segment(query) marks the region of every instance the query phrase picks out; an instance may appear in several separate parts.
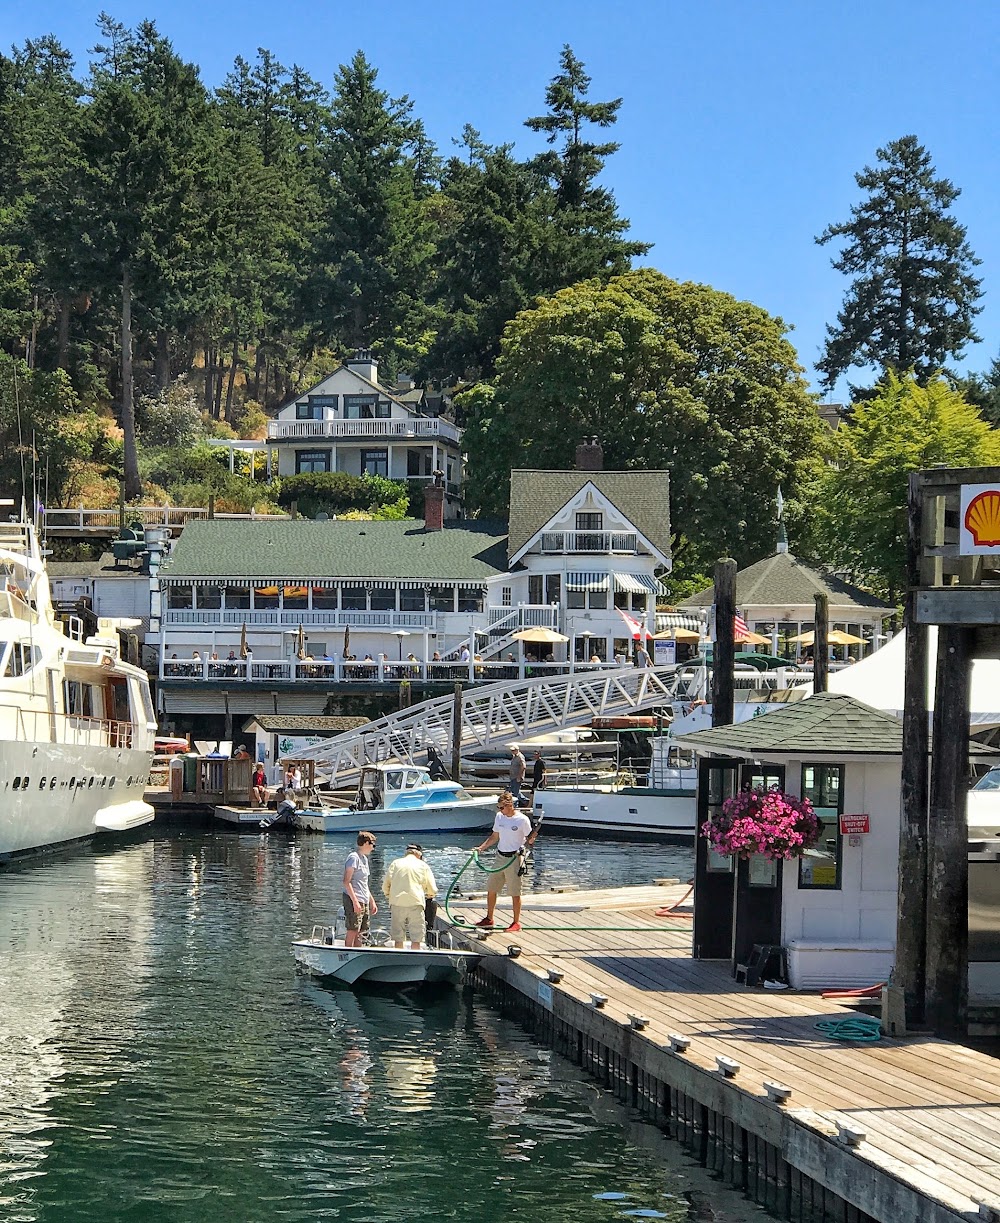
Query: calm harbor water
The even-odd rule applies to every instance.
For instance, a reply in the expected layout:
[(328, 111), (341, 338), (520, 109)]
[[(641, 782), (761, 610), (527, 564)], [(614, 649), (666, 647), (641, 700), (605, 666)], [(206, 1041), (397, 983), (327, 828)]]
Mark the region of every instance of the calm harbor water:
[[(604, 1221), (625, 1218), (741, 1220), (761, 1216), (732, 1193), (716, 1190), (650, 1127), (636, 1125), (575, 1070), (469, 994), (362, 996), (327, 989), (295, 972), (289, 940), (337, 912), (345, 841), (171, 829), (103, 850), (86, 848), (0, 874), (0, 1219), (7, 1223), (181, 1223), (276, 1220), (406, 1221), (469, 1220)], [(689, 849), (608, 845), (552, 839), (538, 845), (535, 884), (611, 885), (691, 873)], [(443, 885), (466, 856), (454, 834), (426, 839), (427, 856)], [(381, 838), (374, 874), (401, 849), (403, 839)]]

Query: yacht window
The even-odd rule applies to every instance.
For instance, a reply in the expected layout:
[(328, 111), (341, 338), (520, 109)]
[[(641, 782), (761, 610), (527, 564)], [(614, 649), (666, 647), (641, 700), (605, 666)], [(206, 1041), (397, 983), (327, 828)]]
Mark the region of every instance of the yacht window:
[(409, 771), (407, 774), (406, 784), (408, 788), (413, 788), (419, 785), (425, 778), (423, 774), (419, 771)]
[(391, 771), (386, 773), (385, 777), (386, 789), (401, 789), (403, 785), (403, 780), (404, 774), (400, 771)]
[(28, 672), (40, 658), (41, 652), (39, 646), (32, 647), (28, 642), (12, 642), (7, 656), (4, 671), (5, 676), (19, 676)]

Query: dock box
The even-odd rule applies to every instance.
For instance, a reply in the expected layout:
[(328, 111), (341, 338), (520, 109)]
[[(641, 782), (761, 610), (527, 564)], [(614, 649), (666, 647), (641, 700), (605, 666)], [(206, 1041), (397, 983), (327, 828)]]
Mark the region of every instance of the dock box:
[(887, 981), (894, 962), (894, 945), (891, 941), (837, 940), (803, 939), (788, 941), (787, 950), (790, 985), (796, 989), (861, 988)]

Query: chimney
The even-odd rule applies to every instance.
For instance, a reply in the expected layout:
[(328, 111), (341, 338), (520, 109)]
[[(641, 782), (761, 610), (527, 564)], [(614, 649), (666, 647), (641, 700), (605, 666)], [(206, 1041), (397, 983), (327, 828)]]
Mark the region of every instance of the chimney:
[(575, 459), (576, 469), (580, 471), (603, 471), (603, 449), (596, 435), (591, 437), (584, 437), (581, 442), (577, 445)]
[(426, 486), (424, 492), (424, 525), (426, 531), (439, 531), (443, 529), (444, 521), (444, 507), (445, 497), (444, 472), (436, 469), (432, 474), (434, 481)]
[(349, 369), (365, 378), (372, 383), (378, 383), (378, 364), (370, 349), (358, 349), (352, 357), (346, 359), (344, 365)]

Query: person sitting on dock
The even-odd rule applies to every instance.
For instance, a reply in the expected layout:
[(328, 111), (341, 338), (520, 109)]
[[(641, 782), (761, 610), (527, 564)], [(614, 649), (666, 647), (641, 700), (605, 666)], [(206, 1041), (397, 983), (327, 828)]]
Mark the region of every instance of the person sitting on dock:
[(412, 950), (420, 950), (426, 921), (426, 902), (437, 894), (437, 885), (429, 866), (423, 860), (423, 852), (420, 844), (412, 843), (406, 846), (405, 856), (394, 860), (389, 866), (383, 879), (382, 888), (390, 907), (390, 934), (397, 949), (402, 949), (408, 935)]
[(512, 899), (513, 921), (507, 928), (509, 933), (520, 931), (523, 850), (533, 845), (538, 831), (525, 814), (516, 811), (511, 791), (503, 791), (498, 798), (498, 810), (490, 837), (475, 849), (477, 853), (483, 853), (495, 844), (498, 848), (495, 866), (504, 868), (488, 874), (486, 917), (475, 923), (480, 927), (493, 928), (496, 899), (505, 885)]
[(376, 844), (375, 834), (362, 830), (357, 836), (356, 849), (349, 854), (346, 860), (343, 878), (343, 904), (346, 924), (345, 947), (355, 946), (360, 936), (367, 935), (370, 925), (370, 918), (377, 913), (378, 907), (370, 892), (369, 883), (370, 865), (368, 859)]
[(263, 762), (258, 761), (255, 767), (251, 783), (251, 807), (255, 802), (258, 806), (267, 807), (269, 796), (265, 770)]

